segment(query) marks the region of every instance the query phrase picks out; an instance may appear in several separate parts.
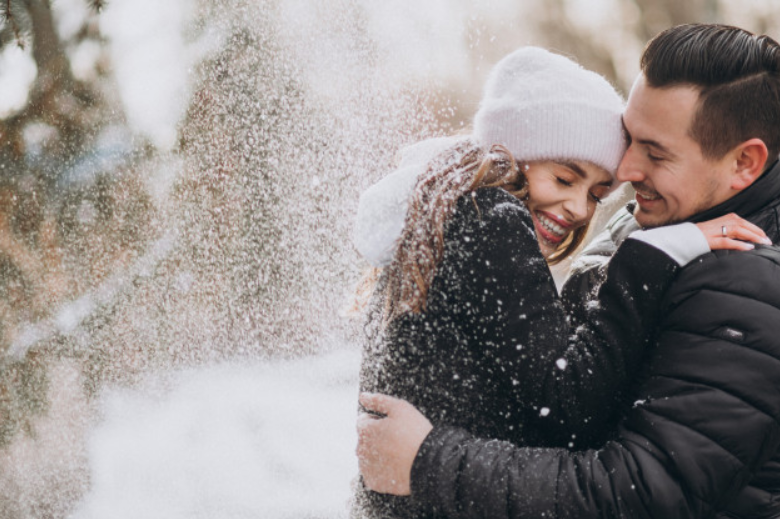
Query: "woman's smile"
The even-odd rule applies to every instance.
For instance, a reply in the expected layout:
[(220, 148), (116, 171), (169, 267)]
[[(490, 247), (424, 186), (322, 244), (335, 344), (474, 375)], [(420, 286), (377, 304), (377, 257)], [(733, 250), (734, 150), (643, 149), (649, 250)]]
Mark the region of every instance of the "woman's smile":
[(562, 242), (571, 231), (572, 226), (559, 217), (542, 211), (534, 211), (532, 214), (536, 228), (537, 234), (548, 242), (553, 245), (557, 245)]

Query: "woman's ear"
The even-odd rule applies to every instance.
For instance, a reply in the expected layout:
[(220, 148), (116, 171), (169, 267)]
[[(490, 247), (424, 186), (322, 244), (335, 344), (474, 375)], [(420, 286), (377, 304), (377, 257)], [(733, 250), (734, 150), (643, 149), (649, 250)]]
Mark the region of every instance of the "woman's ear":
[(768, 155), (768, 151), (764, 141), (758, 138), (753, 138), (738, 145), (733, 151), (735, 155), (735, 169), (732, 176), (731, 188), (737, 191), (741, 191), (748, 187), (763, 173)]

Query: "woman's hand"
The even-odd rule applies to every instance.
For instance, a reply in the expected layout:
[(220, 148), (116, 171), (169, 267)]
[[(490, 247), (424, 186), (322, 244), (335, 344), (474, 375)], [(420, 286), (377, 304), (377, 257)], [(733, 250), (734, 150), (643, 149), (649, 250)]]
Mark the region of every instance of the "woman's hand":
[(359, 402), (368, 412), (360, 415), (357, 422), (358, 438), (357, 453), (360, 471), (366, 487), (377, 492), (398, 495), (410, 495), (410, 481), (412, 464), (422, 443), (432, 429), (432, 424), (411, 404), (406, 401), (383, 395), (364, 393), (359, 396)]
[(694, 224), (704, 233), (711, 250), (725, 249), (742, 250), (750, 250), (754, 248), (753, 243), (771, 245), (772, 243), (761, 228), (732, 213), (712, 220)]

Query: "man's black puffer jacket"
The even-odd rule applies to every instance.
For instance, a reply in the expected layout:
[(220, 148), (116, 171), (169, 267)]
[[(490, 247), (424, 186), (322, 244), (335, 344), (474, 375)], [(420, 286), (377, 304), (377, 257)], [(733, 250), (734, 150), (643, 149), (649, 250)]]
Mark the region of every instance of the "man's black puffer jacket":
[[(643, 374), (633, 392), (633, 405), (626, 410), (615, 439), (594, 450), (571, 452), (560, 449), (527, 449), (504, 442), (483, 440), (455, 427), (436, 426), (421, 447), (412, 470), (412, 497), (429, 512), (452, 518), (623, 517), (627, 518), (780, 517), (780, 249), (760, 246), (749, 252), (718, 251), (704, 255), (680, 271), (663, 300), (659, 332)], [(780, 241), (780, 168), (776, 165), (748, 189), (721, 205), (695, 217), (698, 222), (733, 211), (763, 228), (773, 242)]]

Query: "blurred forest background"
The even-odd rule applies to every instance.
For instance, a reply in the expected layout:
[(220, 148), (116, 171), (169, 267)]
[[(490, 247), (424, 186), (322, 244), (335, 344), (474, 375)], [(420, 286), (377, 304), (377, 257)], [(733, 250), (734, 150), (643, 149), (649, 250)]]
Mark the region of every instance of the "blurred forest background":
[(390, 170), (397, 149), (425, 136), (461, 131), (475, 111), (486, 73), (499, 58), (522, 44), (538, 44), (572, 56), (628, 93), (644, 43), (663, 28), (686, 22), (725, 22), (778, 38), (780, 34), (779, 0), (539, 0), (483, 2), (479, 8), (464, 0), (435, 2), (346, 0), (157, 0), (13, 0), (1, 3), (0, 60), (0, 452), (0, 517), (61, 517), (66, 511), (42, 497), (58, 484), (72, 495), (84, 490), (50, 478), (25, 489), (28, 505), (19, 505), (20, 471), (13, 444), (37, 438), (36, 424), (66, 391), (54, 381), (75, 385), (88, 401), (104, 384), (130, 384), (149, 370), (246, 357), (278, 357), (315, 352), (356, 333), (354, 324), (340, 315), (362, 266), (349, 243), (350, 218), (361, 190)]

